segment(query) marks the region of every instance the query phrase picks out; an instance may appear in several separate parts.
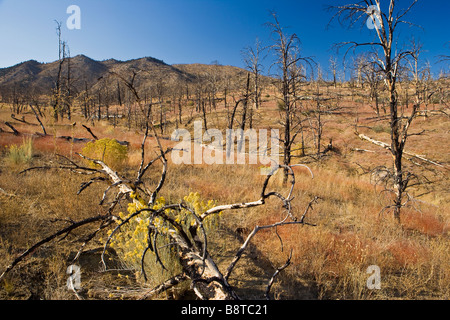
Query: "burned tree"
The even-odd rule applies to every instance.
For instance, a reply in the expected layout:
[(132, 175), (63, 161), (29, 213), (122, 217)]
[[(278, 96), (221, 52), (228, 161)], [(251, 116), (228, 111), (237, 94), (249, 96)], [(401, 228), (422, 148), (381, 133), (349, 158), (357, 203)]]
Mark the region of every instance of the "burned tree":
[(392, 183), (392, 191), (394, 195), (393, 204), (389, 206), (392, 210), (395, 218), (399, 223), (401, 209), (404, 205), (404, 199), (413, 174), (406, 171), (402, 160), (406, 143), (409, 136), (408, 131), (420, 107), (419, 103), (415, 103), (409, 116), (400, 113), (397, 88), (399, 72), (406, 59), (412, 55), (413, 51), (409, 50), (402, 50), (396, 46), (398, 33), (402, 24), (412, 25), (403, 19), (411, 10), (418, 0), (413, 0), (409, 6), (404, 9), (399, 8), (396, 0), (390, 0), (388, 7), (382, 7), (380, 0), (366, 0), (361, 2), (338, 6), (333, 6), (329, 8), (336, 12), (332, 19), (337, 18), (342, 24), (352, 26), (359, 22), (366, 23), (372, 27), (376, 35), (376, 41), (361, 43), (352, 41), (341, 43), (340, 46), (348, 46), (347, 51), (363, 47), (368, 47), (378, 54), (378, 59), (374, 62), (381, 74), (389, 96), (389, 108), (391, 145), (389, 149), (393, 158), (393, 170), (389, 170)]
[(276, 12), (271, 12), (273, 21), (265, 24), (271, 29), (274, 44), (269, 47), (274, 53), (276, 60), (275, 64), (278, 70), (281, 98), (279, 105), (283, 114), (281, 122), (283, 127), (284, 134), (281, 140), (283, 148), (284, 179), (283, 180), (284, 184), (287, 183), (289, 172), (287, 168), (291, 163), (292, 155), (292, 147), (301, 127), (295, 116), (295, 84), (302, 75), (294, 67), (303, 62), (309, 65), (313, 62), (311, 58), (307, 58), (299, 56), (299, 38), (295, 33), (291, 34), (286, 33), (279, 21)]
[(53, 93), (52, 97), (53, 101), (52, 103), (53, 109), (53, 116), (56, 122), (58, 119), (58, 112), (60, 112), (62, 107), (62, 79), (63, 65), (65, 61), (65, 50), (66, 42), (61, 40), (61, 22), (55, 21), (57, 25), (56, 30), (58, 37), (58, 70), (57, 75), (55, 81), (55, 85), (53, 89)]
[(262, 60), (264, 60), (264, 56), (262, 56), (265, 50), (265, 49), (259, 39), (256, 39), (254, 47), (247, 47), (242, 51), (243, 59), (247, 69), (252, 73), (253, 87), (253, 97), (255, 109), (259, 109), (261, 102), (261, 94), (262, 90), (261, 85), (261, 78), (263, 70)]

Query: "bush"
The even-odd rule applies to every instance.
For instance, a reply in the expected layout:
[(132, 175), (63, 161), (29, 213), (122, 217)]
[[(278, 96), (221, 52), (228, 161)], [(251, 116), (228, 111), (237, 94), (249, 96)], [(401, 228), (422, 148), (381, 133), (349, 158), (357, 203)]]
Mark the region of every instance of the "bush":
[(373, 127), (372, 130), (377, 133), (390, 133), (390, 128), (382, 125), (377, 125)]
[(279, 111), (284, 111), (286, 108), (285, 102), (283, 100), (279, 99), (277, 101), (277, 107)]
[(302, 155), (303, 145), (300, 141), (292, 146), (292, 148), (291, 152), (292, 156), (301, 157)]
[[(168, 278), (181, 272), (182, 268), (177, 257), (176, 247), (171, 244), (169, 234), (169, 224), (159, 217), (154, 217), (150, 211), (143, 211), (121, 227), (113, 236), (110, 243), (111, 247), (117, 252), (125, 268), (140, 271), (142, 264), (142, 256), (148, 245), (149, 235), (149, 228), (150, 222), (157, 231), (158, 235), (156, 243), (158, 256), (155, 251), (147, 250), (144, 261), (145, 270), (148, 281), (153, 286), (160, 284)], [(205, 202), (201, 200), (199, 193), (191, 193), (184, 198), (185, 203), (198, 215), (211, 208), (216, 207), (216, 202), (212, 200)], [(168, 209), (164, 213), (169, 217), (181, 225), (186, 231), (196, 220), (188, 209), (179, 211)], [(118, 213), (121, 220), (116, 223), (120, 223), (138, 211), (147, 208), (145, 201), (136, 193), (131, 193), (131, 198), (139, 201), (128, 204), (128, 214)], [(205, 219), (204, 226), (207, 233), (214, 231), (219, 225), (220, 214), (218, 215), (213, 215)], [(162, 208), (166, 205), (166, 201), (162, 196), (155, 201), (153, 210), (158, 210)], [(158, 257), (167, 270), (162, 269), (161, 265), (157, 259)], [(113, 234), (110, 230), (108, 235)], [(154, 237), (155, 233), (150, 234)]]
[(28, 163), (32, 160), (34, 153), (33, 141), (32, 138), (24, 138), (23, 142), (20, 146), (16, 145), (13, 145), (9, 146), (7, 151), (6, 158), (9, 163), (14, 164), (21, 164)]
[[(96, 160), (101, 160), (113, 169), (118, 170), (122, 168), (126, 161), (128, 156), (128, 152), (127, 147), (120, 144), (114, 139), (110, 139), (107, 138), (98, 140), (94, 142), (89, 142), (82, 150), (83, 155)], [(92, 167), (96, 165), (91, 162)]]

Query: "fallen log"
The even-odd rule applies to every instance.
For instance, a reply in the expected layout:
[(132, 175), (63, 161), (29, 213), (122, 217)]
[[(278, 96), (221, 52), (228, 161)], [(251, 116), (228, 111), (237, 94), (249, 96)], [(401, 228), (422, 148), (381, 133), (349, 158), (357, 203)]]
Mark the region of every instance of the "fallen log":
[(357, 148), (351, 148), (351, 151), (362, 152), (376, 153), (375, 152), (375, 151), (363, 149)]
[(36, 126), (36, 124), (30, 123), (25, 120), (25, 116), (22, 116), (22, 119), (17, 118), (15, 115), (16, 114), (11, 114), (11, 118), (16, 121), (21, 122), (28, 125)]
[[(365, 140), (384, 148), (385, 149), (391, 151), (391, 146), (384, 142), (375, 140), (363, 134), (356, 133), (361, 140)], [(444, 165), (432, 160), (430, 160), (420, 155), (415, 154), (407, 151), (403, 151), (403, 155), (408, 155), (419, 159), (426, 162), (440, 167), (445, 168)]]
[(9, 122), (5, 121), (4, 124), (10, 128), (16, 136), (20, 134), (14, 127), (15, 126), (12, 126)]

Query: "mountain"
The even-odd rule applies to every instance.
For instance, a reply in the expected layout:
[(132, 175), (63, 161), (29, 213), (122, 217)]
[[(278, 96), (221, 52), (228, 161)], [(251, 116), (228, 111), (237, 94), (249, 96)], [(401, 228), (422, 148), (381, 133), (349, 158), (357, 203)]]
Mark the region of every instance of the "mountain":
[[(216, 65), (192, 64), (186, 64), (170, 65), (156, 58), (146, 57), (124, 61), (113, 59), (98, 61), (92, 59), (84, 55), (78, 55), (65, 61), (62, 67), (62, 78), (65, 82), (70, 71), (71, 85), (75, 91), (81, 92), (87, 87), (94, 89), (117, 86), (117, 82), (121, 80), (131, 81), (136, 73), (134, 85), (139, 89), (153, 87), (163, 80), (165, 86), (170, 87), (174, 85), (183, 85), (201, 80), (207, 76), (220, 74), (229, 77), (238, 77), (245, 76), (246, 71), (236, 67)], [(13, 87), (25, 90), (32, 90), (40, 94), (48, 94), (55, 86), (60, 63), (56, 61), (49, 63), (40, 63), (34, 60), (30, 60), (7, 68), (0, 68), (0, 89), (4, 92)]]
[(160, 60), (150, 57), (145, 57), (143, 58), (130, 60), (128, 61), (111, 64), (109, 71), (122, 76), (128, 80), (131, 80), (133, 72), (138, 72), (139, 76), (137, 78), (138, 81), (137, 86), (144, 85), (148, 87), (155, 85), (163, 79), (166, 84), (170, 86), (179, 83), (191, 82), (193, 80), (193, 76), (173, 66), (167, 64)]
[(37, 76), (42, 70), (42, 64), (34, 60), (28, 60), (30, 61), (23, 62), (11, 67), (0, 69), (0, 85), (20, 81), (24, 85), (30, 84), (36, 80)]
[(192, 75), (200, 76), (206, 74), (213, 75), (217, 73), (223, 76), (230, 77), (235, 77), (237, 76), (242, 77), (246, 77), (247, 71), (243, 69), (237, 67), (231, 66), (227, 66), (212, 64), (208, 65), (195, 63), (196, 64), (180, 64), (172, 65), (177, 69)]
[[(0, 87), (6, 88), (15, 87), (23, 89), (34, 89), (40, 92), (49, 92), (56, 82), (59, 66), (59, 61), (48, 63), (40, 63), (34, 60), (30, 60), (11, 67), (0, 69)], [(90, 83), (94, 83), (94, 79), (97, 79), (108, 72), (108, 67), (102, 63), (91, 59), (83, 55), (79, 55), (70, 59), (70, 70), (71, 78), (74, 82), (78, 82), (82, 79), (86, 80)], [(62, 69), (62, 77), (66, 79), (68, 72), (68, 65), (67, 60)]]

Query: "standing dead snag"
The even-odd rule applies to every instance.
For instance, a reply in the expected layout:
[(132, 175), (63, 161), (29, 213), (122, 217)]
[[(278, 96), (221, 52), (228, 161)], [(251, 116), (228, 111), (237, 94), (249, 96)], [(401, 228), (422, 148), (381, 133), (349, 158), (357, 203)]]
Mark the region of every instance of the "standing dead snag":
[(262, 60), (264, 60), (262, 53), (266, 50), (262, 46), (262, 44), (259, 39), (256, 39), (254, 48), (250, 47), (245, 48), (242, 52), (243, 60), (245, 64), (247, 69), (252, 73), (253, 79), (253, 95), (254, 105), (255, 109), (259, 109), (261, 102), (261, 91), (262, 93), (261, 84), (261, 76), (263, 69)]
[(311, 58), (300, 56), (300, 40), (296, 33), (287, 34), (281, 25), (275, 12), (271, 12), (273, 22), (266, 23), (266, 26), (270, 28), (273, 35), (273, 45), (269, 47), (274, 52), (276, 59), (275, 63), (279, 70), (279, 75), (281, 99), (281, 121), (284, 133), (280, 142), (282, 142), (283, 152), (284, 176), (283, 182), (286, 186), (288, 180), (289, 172), (287, 168), (291, 163), (292, 157), (292, 148), (297, 136), (303, 129), (302, 123), (297, 114), (296, 105), (298, 98), (296, 98), (296, 84), (304, 77), (301, 71), (305, 67), (300, 64), (305, 64), (311, 67), (314, 62)]
[[(408, 155), (414, 158), (416, 158), (430, 164), (437, 166), (441, 168), (445, 168), (445, 166), (433, 160), (428, 159), (420, 155), (415, 154), (404, 150), (403, 155)], [(356, 133), (360, 139), (368, 141), (383, 148), (388, 150), (391, 151), (391, 146), (386, 143), (379, 141), (373, 139), (363, 134)]]
[(404, 9), (399, 9), (396, 0), (390, 0), (389, 6), (382, 6), (380, 0), (367, 0), (357, 3), (329, 7), (337, 13), (332, 17), (338, 19), (340, 23), (352, 26), (360, 21), (364, 24), (372, 25), (377, 40), (371, 42), (361, 43), (351, 41), (339, 44), (348, 47), (347, 51), (362, 47), (370, 47), (377, 58), (374, 62), (383, 79), (385, 86), (389, 93), (390, 129), (391, 140), (390, 149), (393, 159), (393, 172), (392, 176), (394, 197), (394, 202), (392, 206), (395, 219), (400, 223), (400, 213), (408, 185), (410, 173), (406, 171), (402, 160), (410, 126), (416, 116), (421, 103), (415, 104), (410, 115), (406, 117), (399, 108), (397, 85), (400, 70), (408, 57), (414, 57), (414, 48), (410, 50), (401, 50), (396, 46), (399, 29), (402, 24), (412, 25), (412, 23), (405, 21), (404, 18), (419, 0), (412, 0), (409, 6)]

